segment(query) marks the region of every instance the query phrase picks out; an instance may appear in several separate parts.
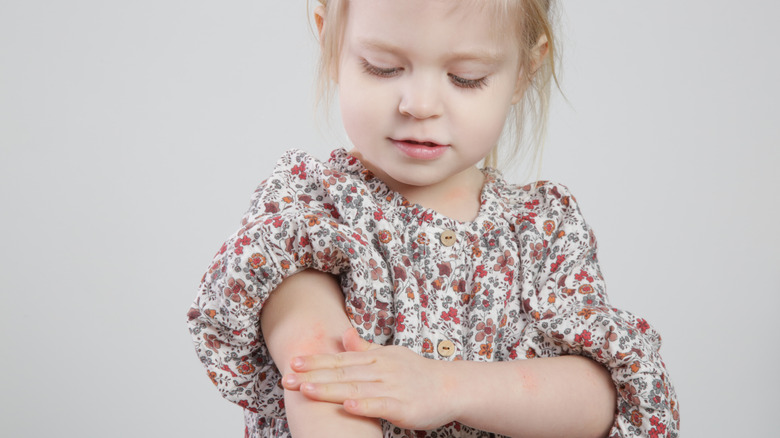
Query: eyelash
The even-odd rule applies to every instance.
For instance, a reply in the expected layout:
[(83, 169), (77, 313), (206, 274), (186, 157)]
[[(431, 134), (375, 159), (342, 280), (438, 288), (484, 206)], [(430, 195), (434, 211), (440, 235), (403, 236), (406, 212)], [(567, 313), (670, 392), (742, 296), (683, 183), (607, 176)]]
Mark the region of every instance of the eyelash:
[(400, 68), (381, 68), (370, 64), (367, 60), (363, 59), (361, 62), (365, 71), (370, 74), (375, 76), (382, 77), (393, 77), (399, 72)]
[[(448, 72), (448, 76), (454, 85), (460, 88), (469, 89), (479, 89), (485, 86), (488, 77), (484, 77), (477, 79), (468, 79), (460, 77)], [(401, 68), (381, 68), (370, 64), (366, 59), (361, 60), (365, 72), (371, 75), (383, 78), (388, 78), (396, 76), (400, 72)]]
[(453, 74), (448, 74), (452, 82), (457, 86), (462, 88), (473, 89), (479, 89), (483, 87), (486, 83), (488, 77), (484, 77), (477, 79), (470, 79), (462, 78)]

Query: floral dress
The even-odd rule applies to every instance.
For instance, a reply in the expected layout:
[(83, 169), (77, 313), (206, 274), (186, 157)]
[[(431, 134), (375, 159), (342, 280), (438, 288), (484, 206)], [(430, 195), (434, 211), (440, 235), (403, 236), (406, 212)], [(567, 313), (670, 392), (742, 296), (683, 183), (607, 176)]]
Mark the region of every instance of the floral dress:
[[(659, 353), (661, 338), (644, 319), (610, 306), (597, 260), (595, 236), (583, 220), (576, 201), (564, 186), (546, 182), (523, 186), (507, 185), (495, 170), (486, 169), (479, 216), (471, 222), (459, 222), (408, 201), (388, 187), (345, 150), (334, 150), (328, 162), (322, 162), (301, 151), (290, 150), (279, 160), (271, 177), (259, 185), (239, 230), (222, 245), (205, 274), (187, 320), (197, 353), (221, 395), (244, 408), (247, 437), (288, 437), (280, 375), (259, 332), (259, 315), (264, 302), (283, 279), (303, 269), (311, 268), (339, 275), (348, 316), (363, 338), (382, 345), (402, 345), (427, 358), (442, 360), (503, 361), (576, 354), (595, 360), (608, 369), (618, 392), (615, 420), (609, 437), (653, 436), (678, 437), (679, 414), (676, 396)], [(478, 437), (497, 436), (455, 422), (427, 432), (405, 430), (383, 421), (384, 437)]]

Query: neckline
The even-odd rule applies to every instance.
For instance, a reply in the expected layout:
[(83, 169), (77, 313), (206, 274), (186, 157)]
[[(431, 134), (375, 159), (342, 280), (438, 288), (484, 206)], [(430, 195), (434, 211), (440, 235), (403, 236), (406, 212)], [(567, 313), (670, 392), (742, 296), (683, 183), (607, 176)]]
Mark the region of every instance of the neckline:
[(479, 211), (472, 221), (460, 221), (417, 203), (412, 203), (401, 194), (391, 189), (380, 179), (364, 166), (358, 158), (352, 155), (344, 147), (332, 150), (329, 162), (334, 165), (342, 171), (358, 175), (371, 189), (375, 197), (391, 204), (395, 207), (401, 208), (408, 220), (416, 218), (418, 222), (424, 222), (440, 224), (444, 226), (465, 226), (482, 223), (489, 219), (488, 216), (501, 215), (507, 208), (500, 195), (498, 186), (502, 184), (503, 179), (500, 172), (494, 168), (486, 166), (479, 169), (485, 177), (480, 193), (480, 200)]

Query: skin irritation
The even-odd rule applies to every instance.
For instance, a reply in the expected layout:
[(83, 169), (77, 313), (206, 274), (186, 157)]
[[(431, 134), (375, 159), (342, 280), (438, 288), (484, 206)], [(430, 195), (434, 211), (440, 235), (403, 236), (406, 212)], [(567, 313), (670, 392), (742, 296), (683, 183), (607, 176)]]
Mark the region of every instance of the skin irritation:
[(538, 381), (536, 376), (532, 373), (527, 371), (522, 368), (518, 368), (517, 372), (519, 376), (519, 379), (522, 384), (522, 390), (531, 397), (538, 392)]
[[(466, 185), (455, 185), (451, 187), (433, 187), (393, 184), (391, 188), (400, 193), (412, 204), (418, 204), (424, 207), (429, 208), (443, 215), (462, 222), (471, 221), (478, 215), (481, 203), (481, 195), (484, 179), (480, 172), (474, 174), (473, 183)], [(381, 170), (368, 163), (357, 149), (352, 149), (349, 153), (362, 161), (371, 170), (381, 178), (384, 174)]]
[(326, 339), (326, 331), (322, 324), (318, 320), (308, 327), (307, 335), (299, 338), (295, 341), (293, 346), (296, 351), (307, 352), (313, 354), (330, 351), (332, 350), (333, 345), (327, 345), (330, 343), (335, 345), (337, 343), (332, 339)]
[(482, 186), (476, 183), (471, 186), (458, 186), (437, 192), (432, 194), (424, 188), (414, 189), (408, 190), (406, 196), (409, 201), (434, 210), (443, 215), (462, 222), (470, 221), (475, 219), (479, 212), (481, 201), (480, 197)]

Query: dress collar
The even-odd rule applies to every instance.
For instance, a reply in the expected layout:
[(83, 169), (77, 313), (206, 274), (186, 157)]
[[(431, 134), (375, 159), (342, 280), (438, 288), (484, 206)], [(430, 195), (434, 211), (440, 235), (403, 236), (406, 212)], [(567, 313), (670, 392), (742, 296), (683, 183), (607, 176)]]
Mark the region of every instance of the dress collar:
[[(429, 222), (444, 226), (454, 226), (468, 224), (445, 216), (432, 209), (410, 202), (399, 193), (392, 190), (369, 170), (364, 167), (360, 160), (342, 148), (332, 150), (328, 163), (337, 170), (357, 176), (365, 183), (375, 198), (380, 204), (400, 210), (402, 215), (407, 221), (417, 219), (418, 222)], [(504, 198), (506, 194), (506, 185), (500, 172), (492, 167), (485, 167), (480, 169), (485, 176), (485, 181), (481, 191), (480, 198), (481, 203), (479, 213), (472, 223), (482, 223), (486, 221), (494, 221), (499, 218), (506, 218), (511, 214)]]

